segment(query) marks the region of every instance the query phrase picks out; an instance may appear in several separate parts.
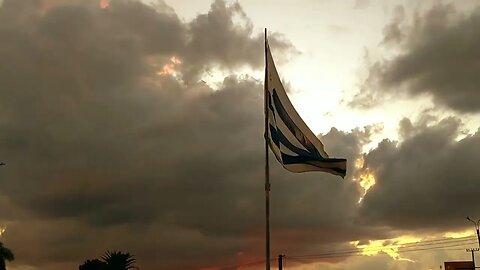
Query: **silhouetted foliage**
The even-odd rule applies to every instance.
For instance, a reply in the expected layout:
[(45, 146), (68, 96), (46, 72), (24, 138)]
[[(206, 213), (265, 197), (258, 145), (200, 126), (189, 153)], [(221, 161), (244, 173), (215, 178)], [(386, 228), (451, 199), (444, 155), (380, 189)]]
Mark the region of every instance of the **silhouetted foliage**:
[(101, 258), (101, 260), (97, 259), (89, 260), (85, 261), (82, 265), (79, 266), (79, 270), (122, 270), (139, 269), (134, 265), (136, 260), (132, 254), (115, 251), (113, 252), (107, 251)]
[(98, 259), (92, 259), (94, 260), (89, 260), (85, 261), (82, 265), (79, 266), (79, 270), (103, 270), (107, 269), (107, 264), (104, 262)]
[(13, 261), (14, 259), (14, 255), (12, 251), (4, 246), (2, 242), (0, 242), (0, 270), (6, 270), (6, 266), (5, 261)]
[(114, 252), (107, 251), (102, 257), (102, 259), (107, 265), (107, 270), (121, 270), (138, 269), (134, 265), (136, 261), (132, 254), (114, 251)]

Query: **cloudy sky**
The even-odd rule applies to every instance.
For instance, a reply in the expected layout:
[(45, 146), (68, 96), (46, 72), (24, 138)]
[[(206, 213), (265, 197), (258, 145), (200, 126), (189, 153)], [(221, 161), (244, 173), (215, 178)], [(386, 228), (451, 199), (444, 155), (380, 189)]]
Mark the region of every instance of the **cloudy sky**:
[(241, 269), (264, 269), (263, 112), (263, 28), (268, 28), (269, 41), (278, 69), (292, 101), (305, 121), (324, 143), (329, 155), (348, 158), (348, 173), (345, 179), (322, 173), (290, 174), (274, 161), (271, 165), (271, 191), (272, 257), (285, 253), (287, 269), (322, 270), (360, 269), (385, 270), (439, 269), (445, 260), (467, 260), (471, 257), (464, 249), (477, 246), (473, 225), (464, 216), (480, 219), (479, 184), (480, 122), (480, 5), (477, 1), (349, 0), (268, 0), (260, 1), (188, 0), (143, 1), (133, 0), (0, 0), (0, 160), (8, 164), (0, 168), (0, 241), (15, 252), (16, 260), (8, 264), (11, 270), (76, 269), (84, 260), (100, 257), (106, 250), (120, 250), (134, 254), (141, 269), (184, 269), (215, 270), (254, 263)]

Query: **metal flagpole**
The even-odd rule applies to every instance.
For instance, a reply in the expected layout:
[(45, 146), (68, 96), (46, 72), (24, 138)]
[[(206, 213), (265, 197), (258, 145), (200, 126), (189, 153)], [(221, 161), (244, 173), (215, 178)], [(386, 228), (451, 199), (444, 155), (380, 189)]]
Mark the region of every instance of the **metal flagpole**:
[(265, 139), (265, 196), (266, 218), (266, 270), (270, 270), (270, 233), (269, 212), (270, 208), (269, 203), (270, 192), (269, 169), (269, 162), (268, 147), (269, 143), (268, 128), (268, 106), (267, 102), (268, 88), (268, 75), (267, 52), (267, 30), (265, 27), (265, 70), (264, 93), (264, 103), (265, 125), (265, 131), (264, 135)]

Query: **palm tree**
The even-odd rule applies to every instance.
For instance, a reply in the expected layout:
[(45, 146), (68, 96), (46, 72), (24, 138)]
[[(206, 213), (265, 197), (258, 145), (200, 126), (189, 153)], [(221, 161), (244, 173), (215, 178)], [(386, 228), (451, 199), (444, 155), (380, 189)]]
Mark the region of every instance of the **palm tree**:
[(79, 270), (105, 270), (107, 265), (106, 263), (97, 259), (92, 259), (94, 260), (89, 260), (85, 261), (82, 265), (79, 266)]
[(9, 249), (5, 247), (4, 247), (2, 242), (0, 242), (0, 270), (6, 270), (6, 266), (5, 261), (12, 261), (14, 260), (14, 256), (13, 252)]
[(108, 251), (102, 256), (102, 260), (106, 263), (106, 269), (109, 270), (121, 270), (138, 269), (138, 268), (134, 266), (134, 265), (136, 261), (133, 255), (132, 255), (128, 253), (124, 253), (115, 251), (113, 252)]

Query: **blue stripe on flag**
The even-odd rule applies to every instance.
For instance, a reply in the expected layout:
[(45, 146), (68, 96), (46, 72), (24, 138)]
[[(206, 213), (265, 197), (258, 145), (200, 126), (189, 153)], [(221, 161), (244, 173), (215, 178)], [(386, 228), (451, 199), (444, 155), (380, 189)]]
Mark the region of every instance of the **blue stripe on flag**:
[(298, 164), (308, 164), (322, 169), (326, 169), (334, 171), (340, 173), (344, 175), (347, 170), (342, 168), (346, 166), (346, 159), (329, 158), (325, 159), (313, 159), (303, 156), (293, 156), (282, 153), (282, 160), (285, 165)]
[(276, 110), (278, 114), (287, 127), (290, 131), (303, 146), (314, 156), (320, 158), (322, 157), (314, 145), (310, 141), (296, 125), (290, 117), (283, 106), (281, 102), (275, 89), (273, 89), (273, 102)]
[(286, 147), (292, 152), (298, 154), (298, 155), (307, 156), (313, 159), (314, 159), (318, 158), (316, 157), (309, 152), (300, 148), (297, 147), (290, 142), (282, 132), (271, 125), (269, 125), (272, 138), (272, 139), (276, 145), (280, 148), (279, 142), (280, 143)]

